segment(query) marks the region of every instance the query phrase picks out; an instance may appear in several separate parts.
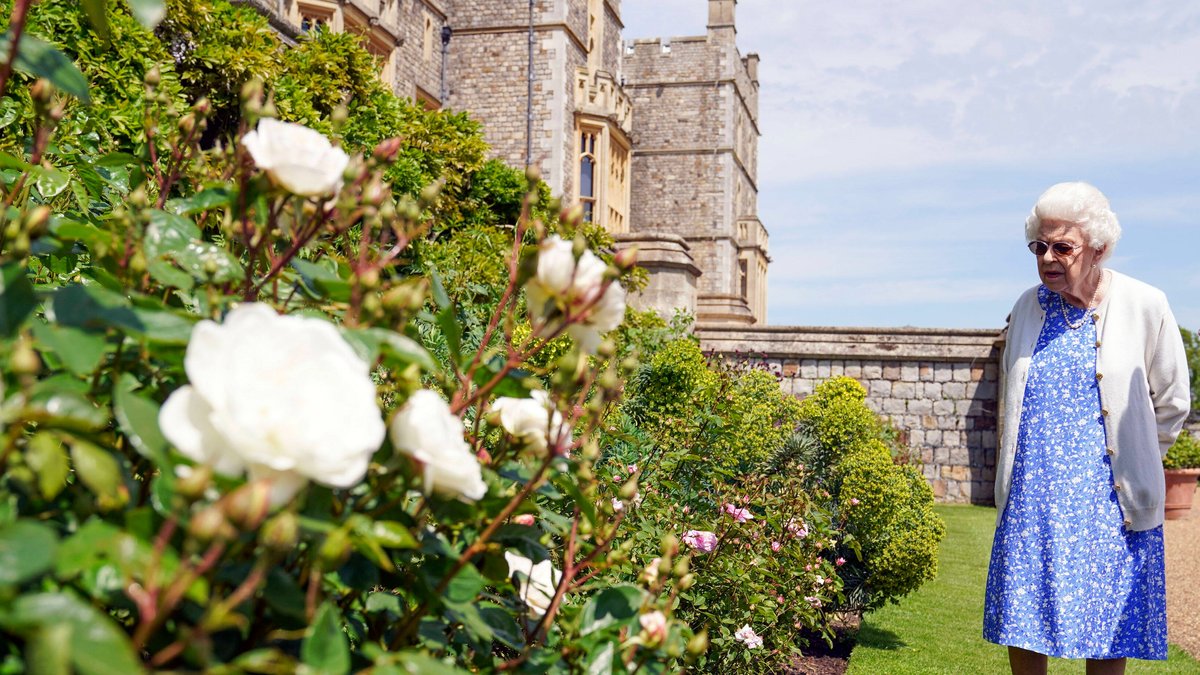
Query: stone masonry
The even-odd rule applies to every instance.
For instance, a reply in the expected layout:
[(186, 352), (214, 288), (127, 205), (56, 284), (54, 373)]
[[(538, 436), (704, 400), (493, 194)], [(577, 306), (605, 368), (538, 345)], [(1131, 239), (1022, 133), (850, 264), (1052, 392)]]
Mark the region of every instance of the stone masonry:
[(867, 405), (897, 428), (900, 440), (922, 461), (924, 473), (939, 501), (992, 504), (998, 439), (1000, 331), (992, 330), (878, 329), (803, 327), (719, 328), (710, 326), (697, 329), (703, 349), (731, 358), (765, 362), (781, 379), (783, 390), (801, 398), (811, 393), (817, 384), (832, 377), (845, 376), (857, 379), (867, 391)]

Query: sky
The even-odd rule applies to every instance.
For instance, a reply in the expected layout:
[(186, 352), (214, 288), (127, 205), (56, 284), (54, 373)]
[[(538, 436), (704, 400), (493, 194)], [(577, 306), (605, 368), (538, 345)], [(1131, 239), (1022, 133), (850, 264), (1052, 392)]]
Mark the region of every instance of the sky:
[[(1106, 194), (1125, 231), (1108, 266), (1165, 290), (1179, 324), (1200, 330), (1200, 4), (1194, 0), (1139, 1), (953, 0), (741, 0), (737, 6), (738, 42), (742, 54), (760, 53), (759, 215), (770, 232), (769, 325), (999, 328), (1020, 291), (1038, 283), (1034, 259), (1024, 246), (1024, 221), (1040, 193), (1057, 181), (1090, 181)], [(625, 39), (705, 34), (707, 0), (621, 0)]]

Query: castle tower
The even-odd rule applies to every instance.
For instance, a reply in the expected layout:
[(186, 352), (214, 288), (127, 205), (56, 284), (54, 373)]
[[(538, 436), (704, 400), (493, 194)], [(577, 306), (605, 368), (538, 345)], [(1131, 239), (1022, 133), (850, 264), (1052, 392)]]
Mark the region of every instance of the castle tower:
[[(586, 218), (618, 233), (629, 229), (631, 103), (620, 85), (620, 31), (619, 0), (536, 0), (531, 3), (509, 0), (451, 0), (451, 39), (448, 72), (448, 108), (467, 110), (482, 123), (492, 154), (515, 166), (524, 166), (527, 160), (538, 167), (553, 193), (583, 206)], [(533, 34), (533, 73), (528, 73), (531, 10)], [(527, 136), (527, 108), (532, 111), (532, 137)]]
[(633, 151), (633, 202), (631, 211), (634, 233), (677, 237), (684, 242), (695, 264), (703, 273), (698, 279), (696, 310), (698, 324), (761, 324), (766, 322), (766, 274), (769, 261), (766, 229), (757, 216), (758, 55), (741, 56), (736, 45), (735, 0), (709, 0), (708, 30), (706, 36), (634, 41), (625, 48), (623, 66), (636, 115)]

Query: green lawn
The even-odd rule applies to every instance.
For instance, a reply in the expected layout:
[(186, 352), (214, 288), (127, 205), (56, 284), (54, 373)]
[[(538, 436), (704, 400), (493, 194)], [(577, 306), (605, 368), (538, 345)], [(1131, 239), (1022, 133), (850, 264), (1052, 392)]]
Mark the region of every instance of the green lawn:
[[(888, 606), (864, 617), (857, 644), (852, 653), (847, 675), (962, 674), (986, 675), (1008, 673), (1006, 649), (983, 640), (981, 636), (982, 605), (995, 515), (994, 508), (944, 505), (936, 509), (947, 525), (947, 535), (941, 546), (939, 576), (896, 605)], [(1129, 661), (1127, 672), (1133, 674), (1200, 674), (1200, 663), (1172, 644), (1167, 662)], [(1050, 674), (1083, 673), (1083, 662), (1051, 659)]]

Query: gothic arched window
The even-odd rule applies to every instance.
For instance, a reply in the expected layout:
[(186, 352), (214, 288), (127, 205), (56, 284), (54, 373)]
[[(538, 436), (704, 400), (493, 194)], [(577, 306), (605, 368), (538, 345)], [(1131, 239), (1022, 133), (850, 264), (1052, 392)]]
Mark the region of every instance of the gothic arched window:
[(597, 167), (596, 143), (598, 131), (586, 128), (581, 131), (580, 142), (579, 176), (580, 176), (579, 193), (580, 203), (583, 208), (583, 217), (586, 222), (594, 222), (597, 199), (596, 181)]

